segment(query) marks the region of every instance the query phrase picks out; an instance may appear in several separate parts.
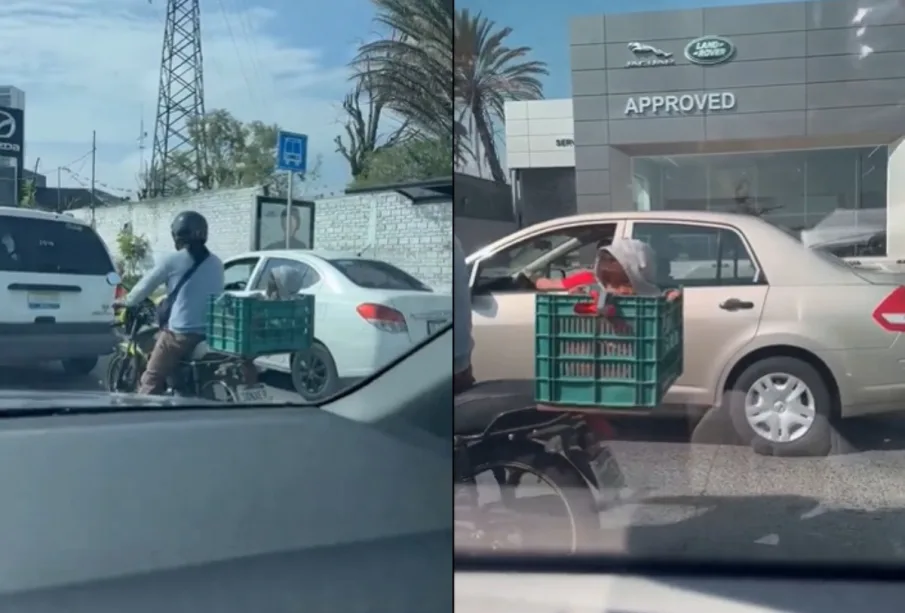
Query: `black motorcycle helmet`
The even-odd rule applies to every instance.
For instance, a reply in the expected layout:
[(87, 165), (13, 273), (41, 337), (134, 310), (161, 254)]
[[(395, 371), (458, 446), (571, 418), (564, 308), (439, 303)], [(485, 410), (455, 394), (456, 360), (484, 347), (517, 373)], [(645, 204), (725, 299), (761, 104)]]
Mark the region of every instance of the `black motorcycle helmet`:
[(189, 244), (202, 245), (206, 243), (208, 236), (208, 225), (204, 216), (194, 211), (182, 211), (174, 219), (171, 225), (171, 233), (177, 248)]

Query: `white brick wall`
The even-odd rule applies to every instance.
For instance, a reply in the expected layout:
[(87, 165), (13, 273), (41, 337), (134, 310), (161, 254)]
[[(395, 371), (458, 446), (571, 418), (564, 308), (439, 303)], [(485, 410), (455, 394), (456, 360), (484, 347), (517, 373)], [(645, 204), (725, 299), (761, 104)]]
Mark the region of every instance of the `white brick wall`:
[(431, 204), (414, 204), (397, 193), (373, 193), (318, 200), (315, 204), (315, 233), (314, 244), (316, 248), (344, 251), (363, 251), (366, 255), (390, 262), (436, 288), (447, 291), (451, 288), (452, 229), (453, 215), (451, 202)]
[[(201, 193), (186, 197), (124, 203), (95, 209), (95, 228), (117, 259), (116, 239), (124, 224), (131, 223), (135, 233), (146, 237), (150, 243), (154, 259), (174, 249), (170, 233), (170, 224), (177, 213), (186, 210), (194, 210), (205, 216), (209, 224), (209, 248), (224, 259), (252, 248), (256, 196), (262, 192), (259, 188), (246, 188), (238, 190), (227, 189)], [(70, 212), (86, 221), (91, 219), (90, 209), (78, 209)]]
[[(376, 193), (317, 200), (314, 209), (314, 248), (350, 252), (358, 252), (390, 262), (438, 289), (447, 290), (451, 287), (452, 221), (452, 206), (450, 202), (415, 205), (397, 193)], [(255, 230), (256, 197), (262, 193), (258, 187), (236, 190), (221, 190), (196, 194), (189, 197), (124, 203), (95, 210), (95, 224), (97, 231), (117, 258), (116, 238), (125, 223), (131, 223), (135, 232), (148, 238), (154, 258), (173, 249), (168, 225), (179, 210), (194, 210), (206, 216), (210, 225), (209, 247), (223, 259), (251, 249)], [(71, 212), (84, 220), (90, 220), (90, 210), (78, 209)]]

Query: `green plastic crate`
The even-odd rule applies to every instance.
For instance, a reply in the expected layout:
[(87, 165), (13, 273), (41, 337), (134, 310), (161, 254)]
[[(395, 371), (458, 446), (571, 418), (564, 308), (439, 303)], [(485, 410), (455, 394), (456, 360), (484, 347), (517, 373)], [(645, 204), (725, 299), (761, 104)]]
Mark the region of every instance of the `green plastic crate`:
[(575, 304), (592, 301), (590, 296), (538, 294), (536, 298), (535, 349), (535, 393), (537, 402), (545, 404), (594, 408), (653, 408), (660, 404), (666, 392), (683, 372), (683, 311), (682, 296), (670, 302), (661, 297), (611, 296), (608, 301), (617, 309), (614, 319), (574, 314)]
[(293, 352), (308, 349), (313, 341), (314, 295), (301, 295), (290, 300), (268, 300), (258, 297), (249, 297), (224, 294), (210, 299), (208, 306), (207, 329), (207, 343), (214, 351), (251, 358), (269, 354)]

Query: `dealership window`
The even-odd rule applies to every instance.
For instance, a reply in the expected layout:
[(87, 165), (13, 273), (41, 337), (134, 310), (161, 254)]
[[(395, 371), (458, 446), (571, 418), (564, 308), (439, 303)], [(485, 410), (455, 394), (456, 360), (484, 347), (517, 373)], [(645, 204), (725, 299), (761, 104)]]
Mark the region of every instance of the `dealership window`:
[(650, 185), (646, 176), (635, 174), (633, 176), (633, 196), (636, 209), (640, 211), (650, 211)]
[(843, 257), (885, 256), (887, 156), (887, 146), (743, 153), (645, 157), (633, 159), (633, 174), (646, 180), (650, 210), (707, 210), (741, 212), (759, 216), (790, 231), (813, 246)]

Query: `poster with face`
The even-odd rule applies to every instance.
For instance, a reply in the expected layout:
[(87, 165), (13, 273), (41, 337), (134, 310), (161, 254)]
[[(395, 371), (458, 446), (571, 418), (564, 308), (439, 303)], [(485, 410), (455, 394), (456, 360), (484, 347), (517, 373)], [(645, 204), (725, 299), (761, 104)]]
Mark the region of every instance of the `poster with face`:
[(295, 201), (288, 216), (285, 200), (273, 198), (259, 197), (258, 202), (258, 210), (256, 248), (260, 250), (271, 250), (286, 249), (286, 228), (288, 223), (290, 230), (289, 249), (309, 249), (313, 247), (313, 203), (300, 201)]

